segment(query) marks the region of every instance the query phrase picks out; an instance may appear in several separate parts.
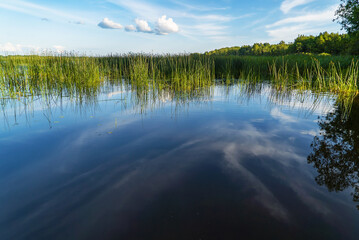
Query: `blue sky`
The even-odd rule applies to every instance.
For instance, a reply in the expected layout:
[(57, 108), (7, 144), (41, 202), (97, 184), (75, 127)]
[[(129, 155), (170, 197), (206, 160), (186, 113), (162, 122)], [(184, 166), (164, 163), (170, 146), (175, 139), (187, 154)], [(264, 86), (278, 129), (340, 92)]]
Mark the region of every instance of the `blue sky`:
[(340, 32), (340, 25), (331, 21), (340, 0), (253, 0), (249, 1), (235, 0), (201, 0), (197, 1), (183, 0), (67, 0), (0, 0), (0, 53), (24, 53), (37, 52), (46, 49), (54, 51), (76, 51), (81, 53), (92, 54), (125, 53), (129, 52), (166, 53), (201, 52), (223, 47), (244, 45), (259, 42), (278, 43), (281, 39), (289, 43), (299, 34), (317, 34), (324, 31), (335, 32)]

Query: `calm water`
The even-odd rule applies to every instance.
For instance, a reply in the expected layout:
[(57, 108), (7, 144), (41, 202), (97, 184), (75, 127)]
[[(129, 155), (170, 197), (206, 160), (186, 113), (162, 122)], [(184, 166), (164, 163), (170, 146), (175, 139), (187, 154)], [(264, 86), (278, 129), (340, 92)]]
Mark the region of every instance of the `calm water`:
[(196, 96), (173, 96), (167, 93), (160, 96), (134, 94), (117, 86), (107, 87), (97, 99), (90, 99), (80, 104), (69, 99), (35, 100), (31, 103), (11, 102), (2, 107), (0, 139), (0, 239), (359, 239), (359, 212), (356, 206), (359, 199), (358, 175), (359, 163), (359, 105), (354, 102), (351, 114), (345, 119), (343, 109), (332, 96), (317, 96), (310, 93), (294, 94), (277, 93), (266, 84), (254, 89), (236, 85), (231, 87), (218, 86)]

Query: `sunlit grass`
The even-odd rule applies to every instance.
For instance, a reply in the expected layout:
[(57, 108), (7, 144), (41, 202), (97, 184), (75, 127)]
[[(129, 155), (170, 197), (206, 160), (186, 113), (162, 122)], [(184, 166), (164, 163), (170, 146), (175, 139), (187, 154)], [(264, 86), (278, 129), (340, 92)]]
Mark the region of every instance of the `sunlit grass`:
[(340, 99), (351, 98), (358, 93), (359, 64), (358, 59), (348, 56), (326, 56), (302, 54), (278, 57), (262, 56), (208, 56), (199, 54), (165, 55), (132, 54), (120, 55), (112, 55), (104, 57), (95, 57), (79, 56), (70, 53), (65, 55), (23, 56), (6, 56), (0, 57), (0, 94), (1, 104), (5, 104), (10, 99), (19, 100), (40, 97), (48, 100), (66, 97), (78, 101), (87, 101), (95, 98), (105, 86), (120, 82), (127, 91), (133, 91), (141, 98), (162, 99), (165, 91), (176, 98), (183, 99), (202, 95), (204, 89), (211, 88), (219, 79), (221, 83), (229, 85), (238, 78), (254, 84), (265, 81), (271, 83), (272, 87), (278, 91), (299, 91), (328, 92), (339, 95)]

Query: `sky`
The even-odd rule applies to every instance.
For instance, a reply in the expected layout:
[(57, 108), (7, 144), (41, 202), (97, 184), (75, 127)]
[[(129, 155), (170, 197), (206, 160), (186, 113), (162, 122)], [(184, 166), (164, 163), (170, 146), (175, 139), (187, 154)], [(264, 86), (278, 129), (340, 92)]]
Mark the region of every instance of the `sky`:
[(258, 42), (279, 43), (282, 39), (286, 42), (292, 42), (299, 34), (314, 35), (324, 31), (333, 32), (342, 32), (339, 24), (333, 21), (335, 11), (339, 4), (340, 0), (209, 0), (88, 0), (0, 0), (0, 54), (25, 54), (46, 51), (58, 52), (69, 51), (91, 55), (103, 55), (119, 53), (139, 52), (160, 54), (169, 53), (176, 53), (203, 52), (224, 47), (248, 45)]

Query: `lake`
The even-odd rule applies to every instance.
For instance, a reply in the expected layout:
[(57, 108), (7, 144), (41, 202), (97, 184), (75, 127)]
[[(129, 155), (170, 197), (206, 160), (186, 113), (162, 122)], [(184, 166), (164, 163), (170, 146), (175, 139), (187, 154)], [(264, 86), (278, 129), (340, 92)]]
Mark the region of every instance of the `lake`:
[(357, 208), (359, 200), (359, 99), (354, 99), (349, 110), (330, 94), (316, 94), (309, 91), (297, 92), (281, 92), (267, 84), (251, 85), (239, 84), (217, 85), (193, 94), (177, 94), (166, 92), (160, 95), (149, 92), (137, 92), (121, 85), (105, 85), (98, 96), (79, 100), (68, 97), (46, 99), (42, 98), (11, 100), (2, 105), (0, 140), (0, 205), (0, 239), (359, 239), (359, 212)]

